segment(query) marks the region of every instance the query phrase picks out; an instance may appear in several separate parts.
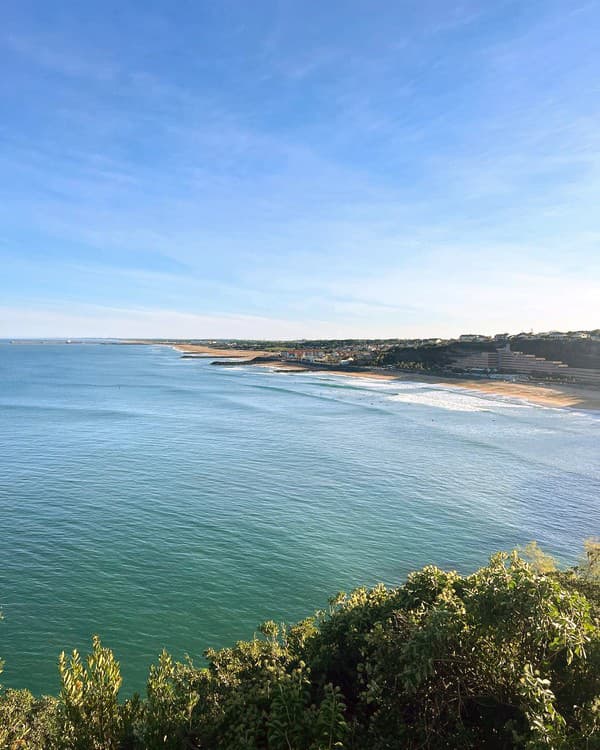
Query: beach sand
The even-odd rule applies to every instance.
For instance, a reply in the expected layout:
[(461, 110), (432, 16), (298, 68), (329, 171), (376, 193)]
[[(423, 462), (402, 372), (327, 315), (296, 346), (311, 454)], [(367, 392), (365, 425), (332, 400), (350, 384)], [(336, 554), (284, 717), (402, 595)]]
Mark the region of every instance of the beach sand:
[(292, 372), (307, 372), (357, 378), (363, 378), (395, 381), (424, 382), (455, 390), (462, 390), (524, 401), (537, 405), (558, 408), (575, 408), (589, 410), (600, 410), (600, 390), (584, 386), (556, 384), (528, 383), (518, 383), (496, 380), (446, 379), (426, 374), (398, 373), (391, 374), (387, 371), (368, 370), (351, 372), (342, 370), (319, 369), (314, 367), (291, 366), (284, 363), (271, 363), (267, 366)]
[(154, 345), (167, 346), (180, 352), (193, 354), (204, 355), (208, 358), (211, 357), (220, 358), (231, 357), (249, 359), (261, 356), (273, 356), (273, 352), (269, 352), (260, 350), (235, 349), (227, 348), (217, 348), (204, 345), (175, 343), (171, 341), (165, 340), (128, 339), (119, 341), (120, 344), (131, 345)]
[(250, 359), (261, 356), (272, 356), (272, 352), (253, 350), (219, 349), (201, 345), (185, 344), (176, 344), (171, 346), (180, 352), (202, 354), (208, 357), (212, 356), (217, 357), (232, 357)]
[(591, 410), (600, 410), (600, 390), (583, 386), (554, 384), (550, 385), (542, 384), (530, 384), (499, 381), (478, 381), (462, 380), (460, 381), (448, 381), (439, 384), (450, 387), (458, 387), (462, 389), (527, 401), (539, 405), (560, 408), (575, 408)]

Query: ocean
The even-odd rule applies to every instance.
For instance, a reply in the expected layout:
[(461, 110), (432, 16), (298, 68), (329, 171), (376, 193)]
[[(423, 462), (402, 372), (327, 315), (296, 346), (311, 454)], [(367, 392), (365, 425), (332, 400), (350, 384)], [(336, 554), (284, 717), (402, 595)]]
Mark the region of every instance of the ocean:
[(187, 654), (201, 664), (203, 650), (251, 637), (262, 620), (295, 621), (326, 605), (329, 595), (361, 585), (400, 584), (410, 570), (430, 563), (467, 573), (484, 564), (491, 553), (535, 540), (566, 564), (575, 563), (585, 537), (600, 534), (600, 413), (551, 409), (424, 383), (380, 381), (313, 373), (287, 374), (250, 366), (212, 367), (209, 360), (183, 358), (169, 347), (108, 345), (14, 345), (0, 344), (0, 610), (0, 657), (6, 661), (2, 684), (41, 693), (58, 691), (57, 661), (60, 650), (88, 649), (91, 635), (97, 632), (121, 662), (124, 694), (143, 690), (148, 667), (165, 647), (178, 659)]

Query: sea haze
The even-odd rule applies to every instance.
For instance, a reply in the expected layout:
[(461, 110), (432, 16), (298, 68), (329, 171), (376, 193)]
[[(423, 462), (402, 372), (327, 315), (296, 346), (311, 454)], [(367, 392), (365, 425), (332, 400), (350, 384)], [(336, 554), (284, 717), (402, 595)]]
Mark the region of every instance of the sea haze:
[(249, 637), (263, 619), (296, 620), (323, 606), (336, 591), (374, 582), (400, 583), (408, 571), (428, 563), (472, 571), (492, 552), (535, 540), (565, 562), (575, 562), (584, 537), (600, 533), (600, 420), (598, 414), (536, 407), (427, 384), (368, 380), (313, 374), (285, 374), (247, 366), (228, 368), (210, 366), (210, 360), (185, 359), (168, 347), (101, 345), (0, 345), (0, 605), (5, 619), (0, 625), (0, 655), (6, 662), (3, 684), (43, 692), (57, 691), (57, 655), (62, 649), (87, 648), (91, 634), (98, 632), (121, 660), (125, 693), (143, 689), (148, 666), (165, 646), (178, 658)]

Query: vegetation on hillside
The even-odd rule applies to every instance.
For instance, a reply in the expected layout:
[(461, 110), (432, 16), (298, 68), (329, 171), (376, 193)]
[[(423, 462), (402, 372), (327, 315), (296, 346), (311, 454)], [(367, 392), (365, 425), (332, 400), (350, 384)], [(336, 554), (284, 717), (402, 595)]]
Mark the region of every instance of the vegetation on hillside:
[(91, 653), (85, 660), (76, 652), (59, 660), (62, 689), (58, 698), (36, 698), (25, 689), (0, 692), (0, 748), (43, 750), (96, 750), (180, 748), (299, 750), (369, 750), (459, 748), (600, 749), (600, 542), (589, 540), (580, 566), (563, 572), (534, 542), (518, 553), (494, 555), (487, 566), (466, 577), (430, 566), (409, 575), (404, 585), (390, 590), (381, 585), (335, 596), (328, 609), (290, 627), (264, 622), (254, 639), (220, 651), (207, 651), (207, 668), (176, 662), (165, 652), (150, 669), (145, 696), (118, 701), (121, 678), (113, 653), (94, 636)]

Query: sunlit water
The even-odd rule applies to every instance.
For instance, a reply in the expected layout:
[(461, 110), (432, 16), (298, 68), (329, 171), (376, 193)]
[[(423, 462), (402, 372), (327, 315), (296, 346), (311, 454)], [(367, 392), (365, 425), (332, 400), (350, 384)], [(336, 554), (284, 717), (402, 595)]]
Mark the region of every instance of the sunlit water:
[(143, 688), (147, 668), (164, 646), (180, 658), (186, 652), (198, 659), (206, 646), (221, 646), (251, 635), (264, 619), (296, 620), (325, 605), (330, 594), (361, 584), (400, 583), (409, 570), (430, 562), (468, 572), (484, 562), (490, 552), (535, 540), (568, 563), (575, 560), (584, 537), (600, 533), (600, 420), (597, 414), (535, 407), (425, 384), (361, 380), (318, 374), (284, 374), (253, 367), (219, 368), (204, 360), (184, 359), (167, 347), (84, 345), (0, 345), (0, 603), (5, 619), (0, 625), (0, 656), (7, 661), (2, 683), (41, 691), (57, 691), (56, 659), (61, 649), (86, 648), (91, 634), (98, 632), (122, 662), (125, 692)]

